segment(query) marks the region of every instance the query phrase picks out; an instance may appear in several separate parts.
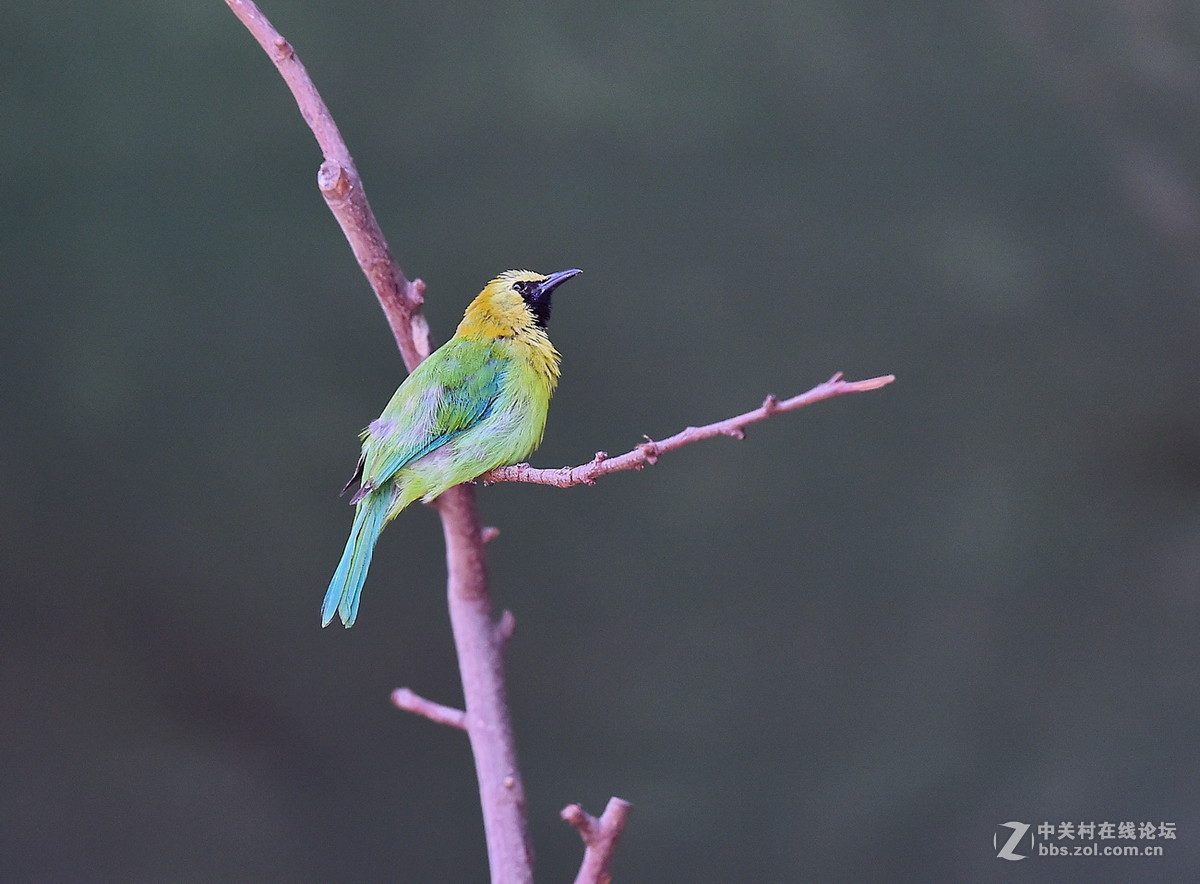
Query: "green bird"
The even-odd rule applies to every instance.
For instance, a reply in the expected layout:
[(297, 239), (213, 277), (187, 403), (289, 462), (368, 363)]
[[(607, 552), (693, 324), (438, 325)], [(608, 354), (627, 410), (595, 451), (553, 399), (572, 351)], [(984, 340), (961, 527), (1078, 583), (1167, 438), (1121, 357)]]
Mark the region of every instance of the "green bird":
[(360, 483), (351, 500), (356, 509), (351, 532), (322, 604), (322, 626), (327, 626), (337, 615), (347, 629), (354, 624), (375, 544), (384, 526), (417, 498), (429, 502), (448, 489), (498, 467), (521, 462), (536, 449), (543, 436), (549, 403), (559, 377), (559, 355), (546, 334), (554, 289), (582, 271), (572, 268), (547, 275), (525, 271), (507, 271), (489, 282), (467, 308), (454, 336), (426, 359), (401, 384), (379, 417), (361, 432), (362, 448), (357, 470), (344, 490)]

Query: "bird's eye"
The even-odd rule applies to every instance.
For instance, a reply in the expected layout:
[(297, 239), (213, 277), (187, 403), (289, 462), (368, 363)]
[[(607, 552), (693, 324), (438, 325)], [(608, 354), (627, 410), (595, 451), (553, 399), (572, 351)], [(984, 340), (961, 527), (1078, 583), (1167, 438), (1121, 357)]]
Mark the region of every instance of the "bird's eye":
[(532, 294), (536, 286), (534, 282), (530, 280), (519, 280), (513, 286), (515, 291), (516, 291), (524, 297), (527, 297)]

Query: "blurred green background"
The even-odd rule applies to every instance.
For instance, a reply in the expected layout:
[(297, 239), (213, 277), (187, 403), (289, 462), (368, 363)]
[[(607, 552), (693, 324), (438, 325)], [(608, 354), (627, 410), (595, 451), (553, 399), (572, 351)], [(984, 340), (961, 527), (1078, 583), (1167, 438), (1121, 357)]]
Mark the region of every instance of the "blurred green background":
[[(552, 329), (565, 369), (537, 466), (563, 466), (802, 391), (842, 369), (852, 378), (895, 372), (889, 389), (828, 402), (669, 456), (653, 469), (570, 490), (508, 485), (481, 490), (497, 601), (518, 616), (508, 675), (541, 881), (571, 880), (581, 845), (556, 812), (573, 800), (598, 813), (614, 793), (636, 805), (616, 862), (617, 881), (1186, 880), (1200, 864), (1197, 683), (1200, 679), (1200, 19), (1193, 4), (1008, 0), (900, 5), (828, 0), (679, 3), (273, 3), (264, 8), (301, 54), (343, 129), (397, 257), (429, 285), (427, 315), (442, 341), (486, 278), (509, 267), (586, 270), (558, 296)], [(450, 704), (460, 699), (444, 602), (440, 526), (427, 508), (410, 510), (383, 536), (355, 629), (319, 629), (318, 607), (351, 520), (338, 491), (355, 464), (357, 430), (376, 415), (404, 374), (384, 321), (314, 183), (320, 156), (277, 72), (222, 2), (6, 4), (0, 12), (0, 715), (0, 878), (6, 881), (484, 881), (487, 864), (466, 738), (390, 707), (388, 693), (401, 684)], [(1173, 821), (1163, 858), (996, 859), (993, 836), (1006, 821)]]

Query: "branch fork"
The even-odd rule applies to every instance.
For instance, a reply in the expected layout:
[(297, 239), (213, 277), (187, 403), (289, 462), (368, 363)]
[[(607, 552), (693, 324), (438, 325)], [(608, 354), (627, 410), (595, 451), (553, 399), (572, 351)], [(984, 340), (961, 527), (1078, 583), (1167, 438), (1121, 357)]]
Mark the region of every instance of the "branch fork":
[(623, 831), (632, 807), (628, 802), (614, 796), (609, 801), (601, 817), (597, 818), (589, 814), (578, 804), (570, 804), (561, 811), (561, 818), (577, 829), (585, 845), (585, 856), (574, 884), (610, 884), (612, 877), (610, 867), (617, 843)]

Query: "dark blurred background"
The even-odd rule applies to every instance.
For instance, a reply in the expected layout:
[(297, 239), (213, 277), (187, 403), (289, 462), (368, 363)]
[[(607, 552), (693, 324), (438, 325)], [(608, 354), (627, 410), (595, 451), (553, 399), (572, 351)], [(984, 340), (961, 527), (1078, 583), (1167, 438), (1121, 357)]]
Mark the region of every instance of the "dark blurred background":
[[(354, 152), (381, 221), (406, 272), (429, 281), (427, 316), (442, 341), (486, 278), (509, 267), (585, 269), (558, 297), (552, 329), (565, 369), (537, 466), (563, 466), (802, 391), (842, 369), (852, 378), (895, 372), (893, 387), (818, 405), (667, 457), (655, 468), (571, 490), (509, 485), (482, 490), (496, 600), (519, 619), (508, 672), (541, 881), (571, 880), (581, 847), (557, 810), (575, 800), (597, 813), (614, 793), (636, 805), (616, 862), (617, 881), (1187, 880), (1200, 864), (1198, 773), (1200, 635), (1200, 17), (1190, 2), (1040, 0), (893, 5), (835, 0), (721, 3), (273, 3), (264, 7), (310, 68)], [(356, 628), (320, 630), (318, 608), (351, 520), (337, 493), (355, 465), (358, 429), (377, 414), (404, 373), (381, 313), (313, 184), (320, 156), (277, 72), (222, 2), (75, 3), (0, 9), (0, 590), (0, 878), (6, 881), (484, 881), (487, 864), (466, 738), (390, 707), (389, 691), (405, 684), (440, 702), (461, 702), (445, 609), (440, 528), (432, 512), (416, 506), (383, 535)], [(1173, 822), (1161, 858), (996, 858), (1004, 822)]]

